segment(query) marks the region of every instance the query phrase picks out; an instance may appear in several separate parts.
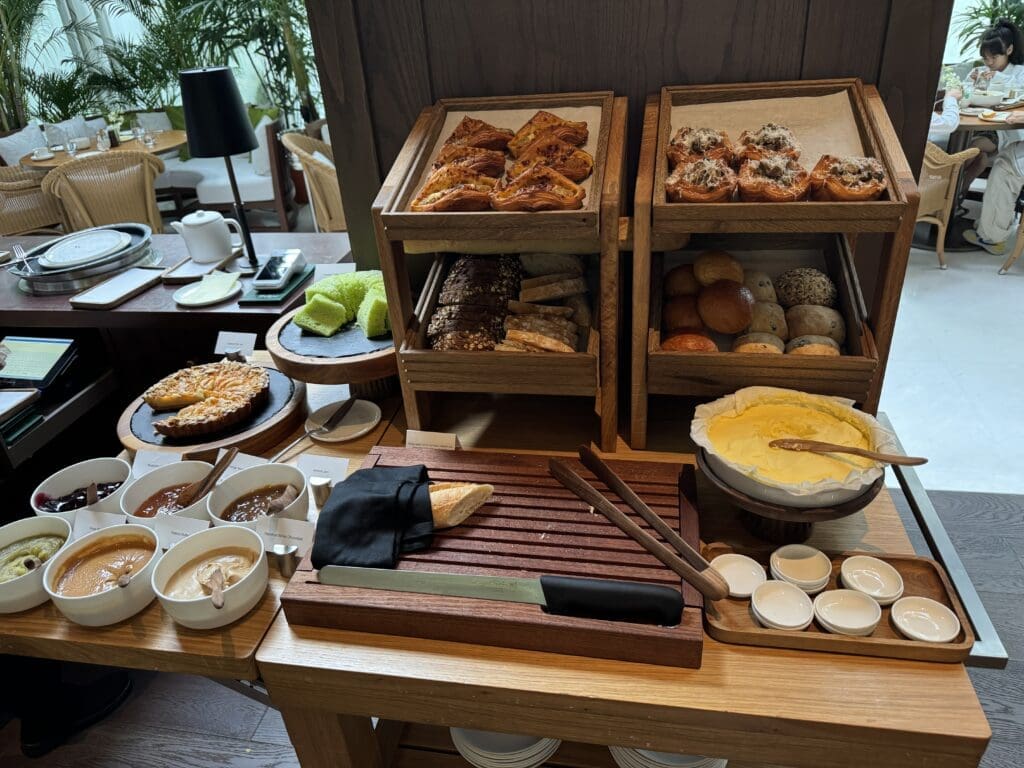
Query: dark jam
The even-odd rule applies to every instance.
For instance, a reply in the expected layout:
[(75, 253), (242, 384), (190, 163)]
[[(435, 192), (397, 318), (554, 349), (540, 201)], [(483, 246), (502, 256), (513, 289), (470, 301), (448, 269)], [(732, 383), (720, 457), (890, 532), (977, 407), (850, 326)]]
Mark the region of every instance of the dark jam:
[[(66, 512), (87, 506), (87, 487), (81, 487), (61, 497), (55, 498), (43, 493), (37, 494), (33, 500), (34, 505), (43, 512), (52, 513)], [(122, 481), (113, 482), (97, 483), (97, 495), (100, 500), (112, 494), (122, 485)]]

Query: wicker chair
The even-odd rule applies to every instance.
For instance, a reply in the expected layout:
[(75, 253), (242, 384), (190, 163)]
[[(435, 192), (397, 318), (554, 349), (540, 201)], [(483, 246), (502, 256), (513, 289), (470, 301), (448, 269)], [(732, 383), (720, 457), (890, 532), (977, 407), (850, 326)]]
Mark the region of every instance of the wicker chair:
[(333, 162), (333, 154), (330, 146), (321, 141), (299, 133), (287, 133), (282, 136), (283, 145), (298, 158), (305, 175), (313, 211), (317, 231), (326, 231), (330, 232), (347, 230), (340, 189), (334, 166), (314, 157), (313, 153), (318, 151)]
[(154, 181), (165, 170), (163, 161), (147, 152), (126, 150), (106, 153), (65, 162), (47, 174), (42, 183), (42, 189), (60, 199), (64, 210), (65, 230), (69, 232), (107, 224), (126, 222), (138, 222), (148, 224), (155, 233), (163, 233), (163, 225), (155, 194)]
[(936, 240), (936, 251), (941, 269), (947, 269), (947, 264), (944, 257), (944, 243), (962, 166), (980, 152), (976, 147), (951, 155), (929, 141), (925, 149), (925, 154), (919, 181), (920, 202), (916, 221), (933, 224), (937, 227)]
[(38, 231), (55, 232), (62, 222), (62, 215), (58, 200), (52, 196), (43, 192), (41, 184), (45, 174), (16, 167), (1, 166), (0, 171), (0, 235), (9, 236), (26, 234)]

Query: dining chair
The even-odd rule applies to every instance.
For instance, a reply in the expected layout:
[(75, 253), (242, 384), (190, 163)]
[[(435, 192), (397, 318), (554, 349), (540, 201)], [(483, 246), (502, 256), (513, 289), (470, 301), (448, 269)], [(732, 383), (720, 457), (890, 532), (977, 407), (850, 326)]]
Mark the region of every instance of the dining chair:
[[(287, 133), (282, 136), (283, 145), (297, 157), (304, 171), (313, 211), (317, 231), (347, 231), (339, 183), (333, 161), (333, 153), (330, 145), (311, 137), (298, 133)], [(319, 153), (321, 157), (316, 157), (314, 153)]]
[(936, 238), (936, 252), (941, 269), (946, 269), (947, 265), (944, 255), (944, 242), (957, 190), (958, 182), (963, 165), (978, 154), (979, 150), (973, 147), (951, 155), (947, 153), (931, 142), (927, 142), (919, 183), (920, 201), (916, 221), (932, 224), (937, 227)]
[(36, 232), (56, 233), (63, 222), (58, 200), (51, 195), (44, 192), (41, 185), (44, 173), (16, 167), (1, 166), (0, 171), (0, 235), (9, 236), (26, 234)]
[(65, 230), (69, 232), (107, 224), (126, 222), (146, 223), (156, 233), (163, 233), (163, 224), (157, 204), (154, 181), (164, 170), (164, 163), (160, 158), (143, 151), (125, 150), (69, 160), (50, 171), (43, 180), (42, 189), (59, 199), (63, 207)]

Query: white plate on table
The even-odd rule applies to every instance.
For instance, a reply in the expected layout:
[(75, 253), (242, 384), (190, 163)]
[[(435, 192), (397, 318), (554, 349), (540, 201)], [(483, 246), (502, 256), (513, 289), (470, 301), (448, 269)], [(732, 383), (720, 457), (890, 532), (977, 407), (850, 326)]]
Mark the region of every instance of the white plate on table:
[(221, 294), (211, 295), (201, 299), (189, 298), (189, 294), (193, 293), (202, 285), (201, 281), (186, 285), (176, 291), (172, 295), (173, 300), (180, 306), (188, 308), (196, 308), (210, 306), (234, 299), (241, 295), (243, 288), (241, 282), (236, 282), (231, 289)]
[(129, 233), (112, 229), (90, 231), (66, 237), (49, 248), (38, 259), (38, 264), (45, 269), (64, 269), (94, 262), (113, 254), (130, 245), (132, 239)]
[(81, 152), (77, 152), (74, 159), (79, 159), (99, 155), (103, 153), (98, 150), (88, 150), (90, 151)]
[(1007, 111), (998, 111), (991, 115), (987, 115), (987, 111), (984, 111), (978, 115), (979, 119), (987, 122), (1006, 123), (1011, 113)]
[[(320, 442), (334, 443), (349, 441), (365, 435), (371, 431), (380, 423), (382, 416), (381, 408), (371, 401), (361, 399), (356, 401), (350, 410), (344, 417), (339, 425), (329, 432), (322, 434), (314, 433), (309, 436), (314, 440)], [(338, 407), (339, 403), (332, 403), (317, 410), (308, 417), (305, 426), (307, 430), (317, 429), (327, 421)]]

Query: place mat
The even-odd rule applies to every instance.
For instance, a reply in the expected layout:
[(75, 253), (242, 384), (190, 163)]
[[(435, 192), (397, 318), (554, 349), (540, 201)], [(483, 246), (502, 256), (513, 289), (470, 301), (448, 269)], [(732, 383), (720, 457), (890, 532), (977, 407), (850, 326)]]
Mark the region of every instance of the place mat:
[(132, 434), (139, 440), (158, 446), (192, 445), (198, 442), (206, 442), (219, 441), (253, 429), (270, 420), (286, 407), (293, 395), (296, 384), (291, 378), (272, 368), (266, 368), (270, 378), (270, 390), (266, 403), (248, 419), (225, 430), (207, 435), (183, 437), (175, 439), (156, 432), (153, 423), (173, 415), (175, 411), (171, 410), (156, 412), (143, 401), (132, 415), (130, 425)]
[(305, 332), (293, 322), (288, 322), (279, 333), (278, 340), (282, 347), (295, 354), (318, 358), (336, 358), (349, 357), (379, 351), (393, 346), (394, 342), (391, 334), (372, 338), (365, 337), (362, 329), (353, 321), (345, 326), (337, 333), (329, 338)]
[(286, 300), (304, 283), (315, 270), (315, 265), (307, 264), (300, 272), (296, 273), (284, 287), (276, 291), (261, 291), (251, 288), (238, 300), (238, 305), (243, 306), (279, 304)]

